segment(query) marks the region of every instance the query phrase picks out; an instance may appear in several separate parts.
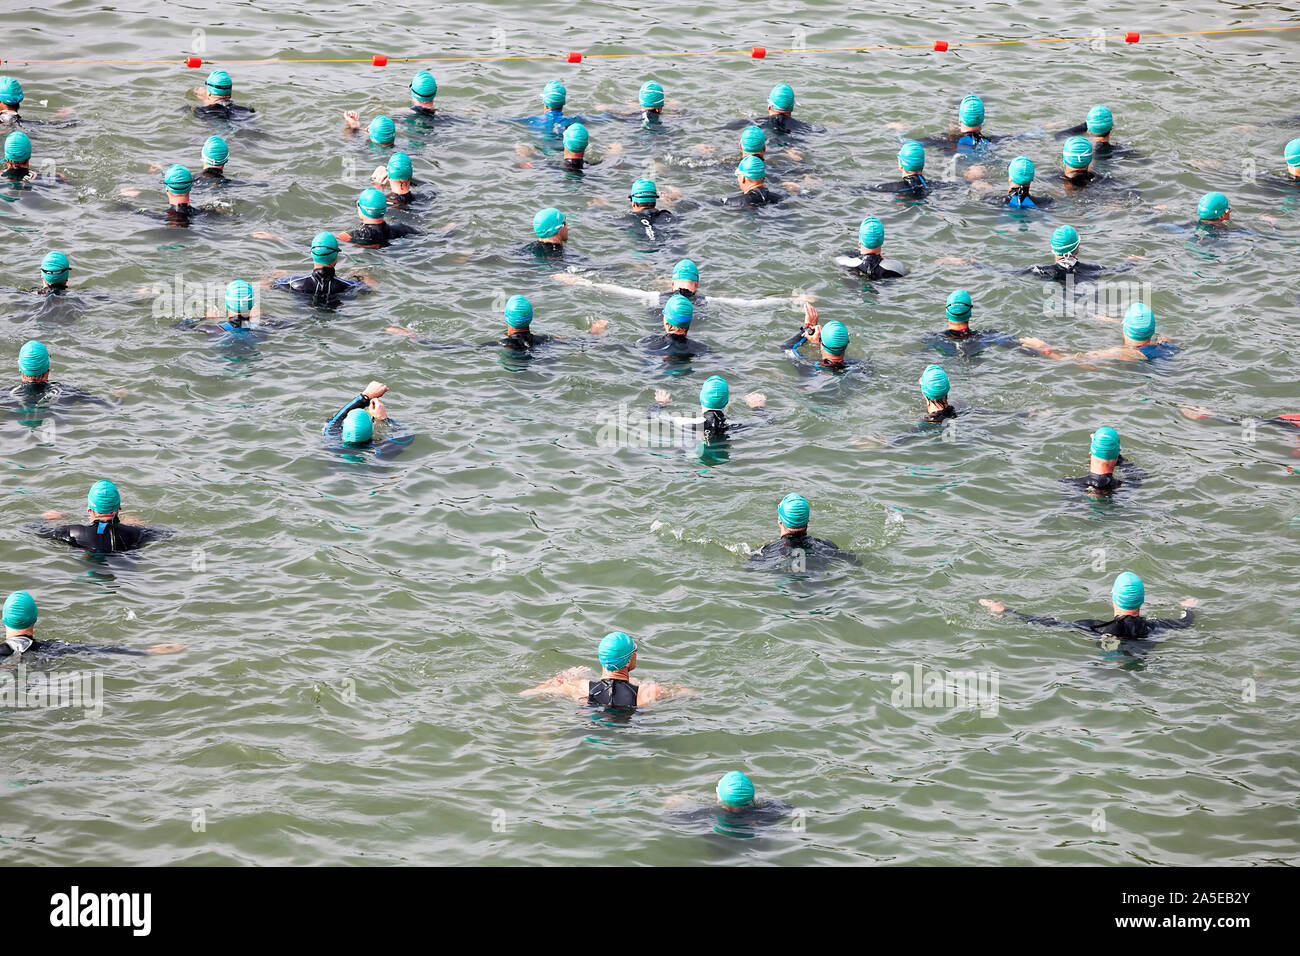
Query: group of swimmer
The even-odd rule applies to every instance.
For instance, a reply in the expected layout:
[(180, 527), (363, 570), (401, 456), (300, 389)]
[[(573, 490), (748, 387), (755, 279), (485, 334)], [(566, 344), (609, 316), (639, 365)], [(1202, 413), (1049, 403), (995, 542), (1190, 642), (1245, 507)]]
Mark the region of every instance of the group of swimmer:
[[(416, 176), (412, 156), (396, 149), (397, 122), (383, 114), (364, 125), (358, 111), (344, 113), (344, 135), (365, 137), (366, 148), (392, 151), (357, 198), (358, 224), (342, 231), (322, 230), (310, 242), (311, 272), (259, 283), (321, 305), (333, 305), (376, 286), (370, 275), (341, 276), (336, 271), (343, 243), (374, 250), (424, 231), (416, 224), (387, 218), (416, 211), (434, 195)], [(555, 281), (631, 296), (654, 309), (663, 329), (636, 342), (639, 349), (670, 365), (683, 365), (711, 351), (689, 334), (695, 314), (709, 302), (743, 306), (792, 305), (803, 310), (803, 323), (780, 347), (806, 375), (844, 375), (867, 364), (849, 357), (850, 331), (842, 321), (823, 322), (808, 296), (749, 299), (706, 297), (700, 290), (700, 268), (685, 257), (672, 268), (669, 292), (650, 292), (603, 283), (572, 270), (554, 274)], [(719, 199), (727, 208), (781, 205), (804, 188), (798, 179), (807, 156), (799, 143), (822, 129), (794, 117), (795, 90), (782, 82), (771, 89), (763, 118), (728, 125), (740, 130), (735, 170), (737, 191)], [(1079, 365), (1105, 360), (1150, 361), (1177, 354), (1147, 305), (1133, 302), (1120, 319), (1120, 345), (1082, 353), (1068, 353), (1037, 338), (970, 327), (974, 304), (969, 292), (957, 288), (945, 299), (945, 327), (926, 342), (945, 355), (970, 355), (996, 345)], [(566, 114), (567, 89), (554, 80), (542, 89), (543, 113), (520, 121), (543, 145), (519, 148), (521, 158), (556, 155), (565, 174), (578, 175), (592, 161), (589, 122), (631, 119), (648, 131), (664, 127), (667, 102), (663, 86), (650, 80), (639, 89), (637, 111), (584, 117)], [(601, 676), (574, 666), (522, 694), (553, 694), (622, 714), (692, 690), (630, 680), (639, 649), (631, 636), (617, 630), (606, 635), (595, 650)], [(869, 188), (907, 201), (958, 185), (926, 176), (927, 148), (987, 161), (996, 143), (1017, 138), (985, 132), (985, 103), (973, 93), (962, 98), (953, 128), (937, 136), (899, 140), (898, 178)], [(129, 551), (170, 534), (124, 515), (118, 485), (101, 478), (88, 491), (85, 523), (59, 524), (67, 516), (49, 511), (29, 531), (97, 554)], [(1125, 571), (1113, 580), (1112, 618), (1069, 621), (1024, 614), (988, 598), (980, 602), (991, 612), (1046, 626), (1066, 626), (1096, 634), (1104, 649), (1142, 640), (1163, 629), (1189, 627), (1196, 601), (1188, 597), (1178, 619), (1144, 618), (1145, 587), (1138, 575)], [(383, 401), (389, 386), (373, 380), (327, 419), (321, 431), (329, 446), (348, 456), (392, 457), (412, 443), (412, 431), (391, 419)], [(1062, 140), (1059, 186), (1063, 195), (1120, 188), (1097, 164), (1139, 154), (1112, 139), (1115, 118), (1105, 105), (1096, 105), (1081, 124), (1054, 133)], [(859, 563), (856, 556), (810, 534), (811, 504), (803, 495), (791, 492), (776, 505), (777, 539), (750, 556), (752, 566), (802, 571)], [(214, 209), (191, 201), (196, 189), (216, 191), (240, 183), (226, 176), (231, 144), (218, 134), (203, 142), (199, 175), (180, 163), (161, 170), (167, 209), (139, 211), (182, 229)], [(37, 604), (29, 593), (17, 590), (4, 601), (0, 658), (91, 651), (132, 654), (172, 653), (185, 645), (164, 643), (143, 651), (36, 640)], [(223, 309), (181, 320), (177, 326), (236, 341), (251, 341), (289, 323), (263, 318), (253, 282), (240, 278), (226, 284)], [(111, 404), (74, 386), (51, 380), (51, 355), (46, 344), (32, 339), (21, 346), (18, 358), (20, 381), (0, 396), (22, 409), (49, 404)], [(1064, 480), (1099, 498), (1140, 484), (1145, 474), (1122, 456), (1119, 433), (1105, 425), (1091, 434), (1088, 476)], [(33, 181), (32, 138), (19, 127), (55, 126), (21, 116), (22, 86), (13, 76), (0, 76), (0, 125), (14, 128), (4, 140), (4, 176), (12, 186)], [(873, 282), (902, 278), (908, 268), (885, 257), (885, 226), (878, 216), (866, 216), (857, 227), (856, 246), (833, 259), (848, 275)], [(1040, 188), (1033, 159), (1020, 154), (1008, 162), (1005, 195), (987, 183), (984, 166), (970, 166), (965, 178), (986, 192), (1000, 192), (984, 200), (1022, 212), (1050, 208), (1056, 199)], [(730, 383), (712, 374), (698, 392), (699, 416), (682, 420), (706, 445), (724, 443), (747, 424), (729, 421)], [(1022, 271), (1069, 287), (1108, 270), (1080, 260), (1081, 237), (1074, 226), (1062, 223), (1050, 235), (1051, 262)], [(660, 204), (678, 196), (643, 176), (630, 185), (626, 218), (634, 231), (652, 241), (674, 223), (674, 212)], [(949, 377), (941, 364), (928, 364), (916, 381), (925, 407), (924, 420), (896, 443), (939, 429), (968, 408), (950, 399)], [(255, 109), (234, 102), (231, 74), (218, 68), (195, 93), (194, 116), (236, 127), (254, 117)], [(529, 353), (561, 341), (533, 330), (533, 304), (522, 294), (505, 300), (503, 337), (474, 345)], [(521, 252), (543, 265), (564, 261), (570, 228), (564, 211), (546, 206), (532, 217), (533, 241)], [(423, 69), (411, 79), (406, 125), (428, 130), (449, 120), (436, 109), (437, 82)], [(757, 808), (753, 782), (740, 771), (728, 771), (716, 785), (717, 806), (732, 812)], [(41, 296), (66, 295), (72, 267), (67, 254), (52, 249), (40, 260)], [(1190, 229), (1228, 230), (1232, 206), (1223, 192), (1205, 193)], [(1287, 172), (1275, 183), (1300, 188), (1299, 137), (1282, 150)], [(430, 348), (461, 347), (422, 339), (407, 328), (388, 329)], [(658, 388), (650, 415), (665, 415), (672, 395)], [(750, 392), (745, 403), (760, 417), (765, 395)], [(783, 191), (769, 185), (769, 169), (786, 178)], [(1185, 409), (1191, 419), (1215, 418), (1207, 409)], [(1284, 415), (1270, 421), (1296, 427), (1300, 416)], [(600, 336), (608, 323), (598, 319), (589, 331)], [(122, 199), (135, 199), (140, 190), (123, 189)]]

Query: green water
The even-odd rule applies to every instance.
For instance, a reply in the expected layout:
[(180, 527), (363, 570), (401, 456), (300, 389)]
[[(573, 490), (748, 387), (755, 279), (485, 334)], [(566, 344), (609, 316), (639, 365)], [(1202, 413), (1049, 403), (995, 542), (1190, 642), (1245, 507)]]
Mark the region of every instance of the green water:
[[(8, 58), (183, 58), (201, 29), (208, 59), (696, 50), (813, 47), (1217, 29), (1300, 23), (1293, 7), (1216, 3), (1129, 4), (1103, 17), (1056, 3), (972, 4), (921, 13), (909, 5), (808, 5), (458, 4), (437, 9), (401, 4), (323, 10), (289, 1), (270, 14), (238, 6), (218, 20), (171, 5), (64, 3), (7, 18), (1, 71), (21, 78), (33, 118), (75, 106), (76, 127), (32, 132), (37, 158), (52, 157), (70, 183), (0, 196), (1, 282), (30, 288), (46, 248), (67, 251), (81, 305), (52, 317), (28, 295), (0, 294), (5, 366), (28, 337), (50, 345), (57, 378), (104, 396), (125, 389), (119, 410), (82, 410), (44, 431), (4, 421), (1, 589), (35, 593), (43, 638), (129, 645), (186, 642), (180, 656), (58, 658), (31, 673), (101, 670), (105, 711), (5, 710), (3, 863), (570, 863), (1255, 864), (1297, 862), (1297, 483), (1294, 435), (1187, 421), (1180, 404), (1249, 417), (1299, 411), (1293, 348), (1300, 205), (1243, 180), (1248, 160), (1273, 173), (1296, 127), (1254, 125), (1293, 115), (1298, 32), (901, 52), (435, 64), (441, 110), (464, 119), (424, 141), (398, 135), (438, 197), (421, 215), (430, 234), (387, 250), (345, 254), (380, 290), (327, 315), (269, 296), (267, 313), (299, 322), (248, 353), (229, 356), (156, 314), (144, 286), (303, 271), (310, 235), (354, 223), (353, 201), (375, 159), (341, 134), (343, 109), (399, 112), (413, 65), (231, 65), (237, 98), (258, 108), (255, 126), (230, 131), (233, 215), (167, 231), (112, 200), (126, 186), (154, 209), (164, 202), (150, 164), (196, 163), (207, 128), (179, 111), (204, 72), (170, 66), (23, 65)], [(916, 136), (939, 131), (969, 90), (985, 97), (989, 132), (1021, 133), (1081, 118), (1099, 100), (1116, 112), (1116, 136), (1152, 160), (1109, 167), (1141, 199), (1117, 206), (1064, 199), (1047, 214), (1014, 222), (961, 187), (909, 208), (862, 188), (890, 177), (899, 122)], [(875, 374), (856, 381), (802, 380), (777, 347), (799, 324), (793, 309), (713, 306), (692, 331), (716, 351), (670, 381), (637, 354), (589, 339), (591, 321), (609, 320), (604, 342), (632, 343), (655, 323), (634, 300), (551, 282), (547, 270), (513, 257), (536, 209), (552, 203), (570, 212), (571, 246), (605, 282), (656, 289), (680, 254), (700, 261), (706, 294), (816, 296), (823, 320), (844, 320)], [(1163, 331), (1184, 350), (1159, 367), (1070, 367), (1009, 350), (965, 362), (923, 349), (954, 286), (974, 294), (976, 323), (1082, 350), (1115, 344), (1114, 326), (1045, 314), (1041, 282), (1000, 271), (1041, 262), (1058, 221), (1078, 226), (1087, 262), (1134, 261)], [(798, 115), (827, 129), (807, 142), (812, 189), (755, 217), (687, 210), (672, 244), (647, 254), (610, 217), (643, 172), (703, 203), (733, 188), (729, 170), (669, 164), (702, 143), (731, 148), (723, 121), (755, 113), (776, 81), (797, 89)], [(625, 402), (635, 418), (667, 386), (680, 413), (707, 374), (726, 373), (734, 394), (765, 392), (772, 423), (737, 436), (727, 462), (704, 463), (692, 448), (602, 448), (598, 423)], [(668, 137), (645, 137), (630, 123), (592, 122), (593, 149), (607, 155), (580, 183), (513, 150), (528, 134), (497, 120), (534, 111), (542, 84), (562, 77), (572, 111), (625, 108), (652, 76), (679, 102)], [(593, 657), (598, 637), (614, 628), (641, 642), (639, 676), (697, 690), (611, 726), (558, 699), (520, 699), (518, 691)], [(1126, 568), (1144, 576), (1152, 616), (1174, 617), (1181, 597), (1199, 598), (1201, 620), (1126, 666), (1075, 633), (990, 618), (979, 598), (1067, 618), (1104, 616), (1113, 575)], [(19, 530), (46, 508), (75, 513), (91, 480), (108, 475), (122, 486), (125, 509), (180, 535), (100, 565)], [(862, 555), (862, 568), (810, 579), (743, 571), (745, 552), (773, 538), (776, 501), (796, 489), (813, 501), (813, 530)], [(372, 377), (389, 383), (388, 410), (418, 437), (391, 463), (348, 464), (320, 446), (321, 423)], [(716, 778), (734, 768), (803, 814), (748, 841), (664, 816), (669, 801), (708, 804)], [(490, 352), (425, 350), (385, 331), (402, 325), (443, 343), (490, 338), (502, 323), (492, 303), (518, 291), (533, 298), (536, 328), (579, 343), (521, 367)], [(953, 439), (873, 448), (919, 419), (919, 370), (940, 360), (960, 401), (1038, 415), (973, 418)], [(1086, 472), (1088, 433), (1114, 424), (1148, 482), (1108, 508), (1066, 496), (1057, 480)], [(913, 668), (996, 674), (998, 712), (893, 705), (893, 674)], [(872, 292), (842, 279), (830, 260), (874, 212), (910, 276)], [(1228, 192), (1243, 236), (1203, 244), (1174, 231), (1209, 188)], [(1059, 142), (1039, 136), (998, 151), (1032, 155), (1047, 193)]]

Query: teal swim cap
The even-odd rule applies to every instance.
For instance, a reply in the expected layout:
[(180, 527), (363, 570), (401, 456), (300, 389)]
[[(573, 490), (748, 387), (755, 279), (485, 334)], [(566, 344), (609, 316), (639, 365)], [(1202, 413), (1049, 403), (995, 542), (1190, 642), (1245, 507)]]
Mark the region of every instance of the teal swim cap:
[(1054, 230), (1051, 237), (1051, 250), (1058, 255), (1067, 255), (1076, 251), (1080, 243), (1080, 238), (1076, 229), (1069, 225), (1061, 225)]
[(386, 171), (389, 180), (410, 180), (413, 176), (413, 165), (410, 156), (403, 152), (396, 152), (390, 156), (387, 164)]
[(662, 108), (665, 102), (665, 94), (661, 85), (654, 81), (648, 81), (641, 86), (639, 93), (639, 104), (643, 109)]
[(437, 85), (435, 77), (427, 71), (422, 70), (415, 74), (409, 86), (410, 91), (415, 99), (426, 101), (434, 99), (437, 93)]
[(716, 794), (718, 803), (725, 807), (738, 809), (750, 806), (753, 802), (755, 797), (755, 791), (753, 783), (744, 773), (737, 771), (730, 771), (721, 777), (716, 786)]
[(311, 252), (313, 263), (321, 265), (333, 265), (338, 257), (340, 246), (337, 238), (332, 232), (320, 232), (312, 239)]
[(35, 625), (38, 619), (38, 611), (36, 603), (29, 593), (21, 590), (10, 594), (6, 599), (3, 605), (2, 619), (5, 626), (17, 630), (24, 630)]
[(559, 109), (565, 105), (567, 98), (567, 91), (562, 82), (552, 80), (546, 84), (542, 93), (542, 99), (545, 106), (550, 109)]
[(642, 178), (635, 181), (629, 194), (629, 199), (635, 204), (653, 204), (659, 197), (656, 185), (652, 180)]
[(962, 100), (959, 107), (959, 118), (961, 125), (969, 127), (981, 127), (985, 118), (985, 107), (980, 97), (974, 94), (968, 94)]
[(972, 310), (973, 301), (969, 291), (958, 289), (951, 292), (946, 301), (945, 311), (949, 321), (957, 323), (964, 323), (968, 321)]
[(675, 264), (672, 274), (672, 279), (699, 282), (699, 272), (698, 267), (694, 261), (689, 259), (681, 259)]
[(1288, 142), (1284, 149), (1284, 159), (1288, 166), (1300, 166), (1300, 138), (1296, 138)]
[(221, 97), (232, 95), (233, 85), (232, 78), (227, 71), (219, 69), (210, 73), (206, 80), (206, 89), (211, 95)]
[(846, 326), (842, 322), (832, 321), (823, 326), (820, 337), (821, 347), (827, 352), (833, 355), (842, 355), (846, 349), (849, 342), (849, 333)]
[(664, 318), (667, 323), (677, 328), (688, 329), (693, 318), (694, 307), (690, 300), (678, 293), (671, 296), (664, 305)]
[(224, 166), (228, 159), (229, 153), (228, 145), (222, 137), (214, 135), (210, 137), (205, 141), (202, 151), (202, 159), (207, 166)]
[(1155, 334), (1156, 324), (1155, 318), (1151, 309), (1143, 303), (1134, 303), (1128, 307), (1123, 320), (1123, 330), (1126, 337), (1134, 341), (1143, 342), (1152, 338)]
[(604, 669), (611, 672), (620, 670), (630, 662), (633, 655), (637, 650), (637, 645), (628, 635), (622, 632), (611, 632), (600, 641), (597, 651), (598, 660)]
[(349, 412), (342, 425), (342, 440), (348, 444), (363, 444), (370, 441), (373, 436), (373, 419), (366, 408), (356, 408)]
[(1115, 579), (1112, 589), (1112, 602), (1122, 610), (1132, 610), (1139, 609), (1144, 602), (1145, 596), (1144, 583), (1139, 576), (1131, 572), (1122, 572)]
[(563, 144), (565, 149), (570, 152), (581, 153), (585, 151), (589, 143), (589, 133), (584, 124), (575, 122), (566, 129), (563, 138)]
[(229, 311), (241, 316), (250, 314), (254, 306), (254, 288), (247, 280), (238, 279), (230, 282), (227, 287), (225, 295), (225, 305)]
[(773, 87), (769, 95), (769, 106), (780, 112), (791, 112), (795, 105), (795, 93), (790, 85), (782, 83)]
[(766, 168), (764, 160), (756, 155), (747, 155), (742, 159), (737, 168), (741, 176), (747, 179), (761, 181), (766, 179)]
[(368, 129), (368, 137), (374, 144), (385, 147), (394, 145), (396, 133), (396, 128), (392, 119), (385, 115), (375, 116), (370, 123)]
[(361, 214), (369, 218), (383, 218), (387, 208), (387, 198), (384, 193), (374, 187), (365, 189), (360, 195), (357, 204)]
[(50, 369), (49, 353), (47, 347), (39, 341), (32, 340), (27, 342), (21, 347), (19, 355), (19, 370), (22, 375), (33, 377), (38, 377), (47, 373)]
[(4, 145), (4, 155), (6, 161), (17, 162), (25, 162), (31, 159), (31, 141), (25, 132), (15, 130), (6, 137)]
[(920, 385), (923, 395), (928, 399), (935, 401), (946, 398), (949, 393), (950, 387), (949, 379), (944, 369), (940, 365), (931, 364), (926, 367), (921, 376)]
[(1035, 175), (1035, 166), (1031, 159), (1025, 156), (1019, 156), (1011, 161), (1008, 167), (1008, 179), (1017, 186), (1031, 185)]
[(192, 175), (186, 166), (174, 164), (166, 170), (163, 181), (168, 191), (173, 194), (188, 194), (191, 190), (193, 180)]
[(566, 217), (561, 211), (553, 207), (548, 207), (537, 212), (533, 219), (533, 228), (536, 236), (540, 239), (550, 238), (558, 234), (566, 222)]
[(810, 517), (810, 507), (808, 501), (803, 495), (793, 493), (785, 496), (778, 505), (777, 516), (780, 523), (786, 527), (794, 530), (805, 529), (808, 525)]
[(877, 218), (872, 216), (863, 219), (860, 225), (858, 236), (860, 245), (867, 249), (878, 249), (883, 246), (884, 236), (884, 230), (883, 223)]
[(1198, 218), (1203, 221), (1217, 220), (1230, 211), (1229, 199), (1222, 192), (1211, 192), (1204, 195), (1198, 203)]
[(729, 402), (729, 385), (723, 377), (715, 375), (705, 380), (699, 395), (700, 404), (707, 410), (724, 410)]
[(1121, 449), (1120, 437), (1114, 428), (1107, 426), (1099, 428), (1091, 435), (1090, 454), (1103, 461), (1114, 461), (1120, 457)]
[(9, 76), (0, 76), (0, 103), (16, 107), (21, 103), (24, 97), (23, 89), (20, 83), (16, 78)]
[(52, 284), (61, 284), (66, 282), (70, 273), (70, 263), (66, 255), (59, 251), (50, 251), (43, 257), (40, 268), (44, 280)]
[(1064, 143), (1062, 156), (1064, 165), (1071, 169), (1083, 169), (1089, 166), (1093, 158), (1093, 147), (1091, 141), (1082, 136), (1074, 136)]
[(1097, 104), (1093, 106), (1088, 113), (1086, 119), (1086, 125), (1088, 132), (1097, 135), (1105, 135), (1113, 129), (1113, 117), (1111, 111), (1104, 105)]
[(87, 498), (87, 505), (89, 510), (97, 514), (110, 514), (120, 510), (121, 504), (120, 492), (117, 487), (111, 480), (102, 479), (97, 481), (90, 487)]
[(530, 326), (533, 316), (533, 308), (530, 301), (522, 295), (514, 295), (507, 300), (504, 311), (505, 318), (509, 327), (513, 329), (525, 329)]
[(908, 172), (919, 172), (924, 169), (925, 161), (925, 150), (921, 143), (914, 141), (908, 141), (902, 145), (897, 155), (897, 160), (900, 167)]
[(764, 151), (766, 146), (766, 137), (764, 131), (759, 126), (750, 126), (743, 129), (740, 139), (741, 148), (743, 152), (752, 154)]

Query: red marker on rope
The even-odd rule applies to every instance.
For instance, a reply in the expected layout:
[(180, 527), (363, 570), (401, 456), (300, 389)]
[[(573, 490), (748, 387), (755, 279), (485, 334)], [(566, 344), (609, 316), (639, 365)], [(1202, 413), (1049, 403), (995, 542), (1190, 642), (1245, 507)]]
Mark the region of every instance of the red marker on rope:
[(934, 41), (933, 50), (939, 52), (946, 52), (949, 48), (948, 42), (943, 40)]
[(186, 57), (185, 64), (187, 68), (198, 68), (202, 66), (202, 58), (195, 56)]
[(580, 63), (582, 60), (582, 52), (572, 51), (568, 53), (567, 62), (572, 63)]
[(387, 56), (383, 54), (375, 54), (372, 59), (372, 65), (378, 67), (386, 66), (388, 62)]
[(1140, 33), (1136, 32), (1127, 32), (1125, 36), (1125, 43), (1136, 43), (1140, 41)]
[(767, 52), (765, 48), (756, 46), (751, 49), (751, 58), (765, 58)]

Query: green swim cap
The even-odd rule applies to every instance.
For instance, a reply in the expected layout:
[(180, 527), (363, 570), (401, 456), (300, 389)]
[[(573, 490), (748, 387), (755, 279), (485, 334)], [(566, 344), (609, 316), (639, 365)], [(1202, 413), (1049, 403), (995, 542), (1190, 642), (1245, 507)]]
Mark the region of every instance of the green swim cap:
[(766, 137), (764, 131), (759, 126), (750, 126), (743, 129), (740, 139), (740, 145), (743, 152), (748, 153), (759, 153), (766, 149)]
[(652, 180), (642, 178), (635, 181), (629, 194), (629, 199), (635, 204), (650, 204), (656, 202), (659, 197), (656, 185)]
[(550, 109), (559, 109), (565, 105), (567, 98), (567, 91), (562, 82), (552, 80), (546, 84), (542, 93), (543, 104)]
[(564, 148), (570, 152), (581, 153), (585, 151), (589, 143), (589, 133), (584, 124), (575, 122), (566, 129), (563, 138)]
[(914, 141), (908, 141), (902, 145), (897, 155), (898, 165), (908, 172), (919, 172), (924, 169), (925, 161), (925, 150), (921, 143)]
[(232, 95), (233, 83), (231, 76), (227, 71), (219, 69), (210, 73), (206, 80), (206, 89), (211, 95), (221, 97)]
[(227, 287), (225, 295), (225, 305), (229, 311), (241, 316), (250, 314), (254, 305), (254, 288), (247, 280), (238, 279), (230, 282)]
[(769, 95), (768, 104), (774, 109), (781, 112), (791, 112), (795, 105), (795, 93), (790, 85), (782, 83), (773, 87)]
[(32, 152), (30, 139), (25, 132), (15, 130), (6, 137), (4, 145), (4, 155), (6, 161), (17, 162), (25, 162), (29, 160)]
[(205, 141), (202, 151), (202, 160), (209, 166), (224, 166), (228, 159), (229, 153), (228, 143), (221, 137), (215, 135), (210, 137)]
[(1300, 138), (1296, 138), (1288, 142), (1284, 149), (1284, 159), (1288, 166), (1300, 166)]
[(566, 221), (565, 214), (552, 206), (538, 211), (533, 218), (533, 228), (536, 236), (540, 239), (551, 238), (560, 232)]
[(1114, 428), (1107, 426), (1097, 429), (1091, 436), (1090, 454), (1103, 461), (1113, 461), (1119, 458), (1121, 451), (1120, 437)]
[(928, 399), (937, 401), (946, 398), (949, 393), (950, 387), (949, 379), (944, 369), (940, 365), (931, 364), (926, 367), (921, 376), (920, 385), (923, 395)]
[(1122, 572), (1115, 579), (1112, 589), (1112, 601), (1119, 608), (1125, 610), (1139, 609), (1144, 602), (1145, 596), (1144, 584), (1141, 578), (1133, 572)]
[(1204, 195), (1198, 203), (1198, 218), (1203, 221), (1217, 220), (1230, 211), (1229, 201), (1225, 194), (1218, 192), (1211, 192)]
[(674, 293), (667, 301), (664, 308), (664, 318), (667, 323), (677, 328), (688, 329), (693, 318), (694, 307), (690, 300), (678, 293)]
[(1097, 135), (1105, 135), (1113, 129), (1113, 116), (1110, 110), (1104, 105), (1097, 104), (1093, 106), (1088, 113), (1086, 119), (1086, 125), (1088, 132)]
[(628, 635), (622, 632), (610, 632), (599, 642), (597, 653), (599, 662), (604, 669), (610, 672), (620, 670), (630, 662), (632, 656), (637, 650), (637, 645)]
[(820, 339), (822, 348), (833, 355), (840, 355), (844, 353), (849, 342), (849, 333), (846, 326), (842, 322), (833, 321), (826, 324), (822, 329)]
[(785, 496), (778, 505), (777, 516), (780, 523), (786, 527), (796, 530), (805, 529), (808, 525), (810, 517), (810, 507), (808, 501), (803, 495), (793, 493)]
[(372, 187), (363, 191), (360, 195), (357, 203), (360, 213), (369, 218), (383, 218), (387, 208), (387, 198), (384, 193)]
[(395, 144), (396, 128), (392, 119), (384, 114), (376, 117), (369, 123), (368, 134), (370, 140), (377, 145), (386, 147)]
[(409, 86), (410, 91), (416, 99), (426, 101), (434, 99), (437, 93), (437, 85), (435, 77), (427, 71), (422, 70), (415, 74)]
[(1134, 303), (1128, 307), (1123, 320), (1123, 329), (1125, 336), (1132, 340), (1142, 342), (1150, 339), (1155, 335), (1156, 323), (1155, 318), (1151, 309), (1143, 303)]
[(24, 97), (23, 89), (20, 83), (16, 78), (9, 76), (0, 76), (0, 101), (7, 105), (17, 107), (22, 101)]
[(960, 323), (967, 322), (972, 311), (973, 301), (969, 291), (958, 289), (951, 292), (946, 301), (945, 311), (949, 321)]
[(187, 167), (179, 164), (174, 164), (166, 170), (163, 180), (168, 192), (175, 194), (188, 194), (191, 190), (193, 180), (192, 175)]
[(1070, 225), (1061, 225), (1054, 230), (1051, 237), (1051, 250), (1058, 255), (1065, 255), (1075, 252), (1080, 244), (1080, 238), (1076, 229)]
[(689, 259), (681, 259), (675, 264), (672, 274), (672, 279), (699, 282), (699, 272), (698, 267), (694, 261)]
[(47, 347), (39, 341), (32, 340), (27, 342), (21, 347), (19, 355), (19, 370), (22, 375), (34, 377), (38, 377), (47, 373), (50, 369), (49, 353)]
[(312, 239), (311, 252), (313, 263), (321, 265), (333, 265), (338, 257), (340, 246), (337, 238), (332, 232), (320, 232)]
[(766, 169), (764, 160), (756, 155), (748, 155), (743, 158), (737, 168), (741, 176), (748, 179), (762, 181), (766, 176)]
[(6, 599), (3, 605), (2, 619), (5, 626), (17, 630), (24, 630), (35, 625), (38, 619), (38, 611), (36, 603), (30, 594), (24, 591), (18, 591), (10, 594)]
[(59, 251), (50, 251), (43, 257), (40, 268), (44, 280), (52, 284), (66, 283), (70, 273), (70, 263), (66, 255)]
[(707, 410), (724, 410), (729, 402), (729, 385), (723, 377), (715, 375), (705, 380), (699, 395), (700, 404)]
[(1091, 141), (1082, 136), (1074, 136), (1064, 143), (1062, 156), (1064, 165), (1071, 169), (1083, 169), (1089, 166), (1093, 158), (1093, 149)]
[(1008, 167), (1008, 179), (1017, 186), (1031, 185), (1035, 175), (1035, 166), (1031, 159), (1025, 156), (1019, 156), (1011, 161)]
[(661, 85), (654, 81), (648, 81), (641, 86), (639, 93), (639, 104), (643, 109), (661, 108), (665, 101), (665, 94)]
[(968, 94), (962, 100), (959, 107), (959, 119), (962, 126), (977, 127), (982, 126), (985, 118), (985, 107), (980, 97), (974, 94)]
[(90, 487), (87, 498), (87, 505), (90, 511), (99, 514), (107, 514), (117, 512), (121, 506), (120, 492), (117, 487), (111, 480), (102, 479), (97, 481)]
[(355, 408), (348, 413), (342, 425), (342, 440), (348, 444), (362, 444), (370, 441), (373, 436), (373, 419), (366, 408)]
[(410, 156), (403, 152), (396, 152), (390, 156), (387, 164), (386, 171), (389, 180), (410, 180), (413, 176), (413, 165)]
[(514, 295), (507, 300), (504, 311), (505, 318), (509, 327), (513, 329), (525, 329), (530, 326), (533, 316), (533, 308), (530, 301), (522, 295)]
[(884, 235), (883, 223), (876, 217), (872, 216), (864, 218), (860, 224), (858, 236), (860, 245), (867, 249), (877, 249), (883, 247)]
[(755, 791), (753, 783), (744, 773), (737, 771), (730, 771), (721, 777), (716, 786), (716, 794), (718, 803), (726, 807), (739, 809), (750, 806), (753, 802), (755, 797)]

